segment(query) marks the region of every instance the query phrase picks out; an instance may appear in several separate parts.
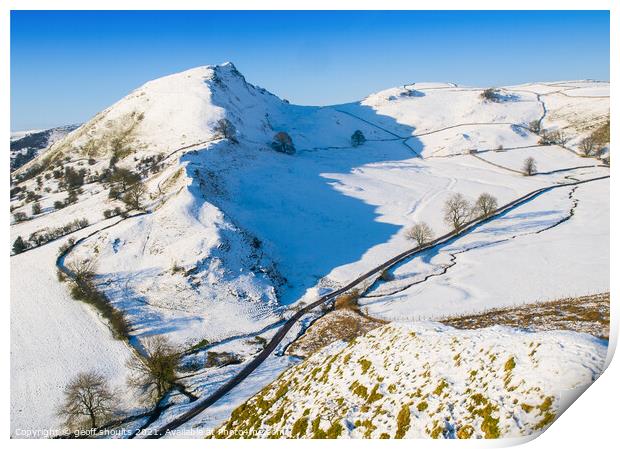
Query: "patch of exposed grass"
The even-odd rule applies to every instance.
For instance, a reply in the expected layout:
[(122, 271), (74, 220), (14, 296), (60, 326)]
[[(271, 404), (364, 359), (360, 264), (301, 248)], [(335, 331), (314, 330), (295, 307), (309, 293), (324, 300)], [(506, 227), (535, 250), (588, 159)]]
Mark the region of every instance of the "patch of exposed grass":
[(281, 422), (284, 414), (284, 407), (280, 407), (272, 416), (265, 421), (265, 423), (269, 425), (273, 425)]
[[(307, 329), (305, 334), (289, 346), (286, 352), (290, 355), (294, 355), (303, 357), (316, 352), (322, 348), (336, 341), (351, 341), (356, 337), (363, 335), (372, 330), (380, 326), (385, 323), (376, 320), (370, 319), (350, 309), (345, 308), (330, 312), (325, 315), (316, 321)], [(349, 353), (345, 357), (344, 362), (348, 363), (351, 357)]]
[(532, 428), (535, 430), (541, 430), (547, 427), (551, 424), (552, 424), (556, 417), (556, 414), (552, 412), (548, 411), (546, 411), (542, 419)]
[(439, 396), (448, 385), (447, 381), (445, 379), (441, 379), (441, 380), (433, 392), (433, 394)]
[(320, 379), (319, 378), (319, 382), (326, 383), (328, 378), (328, 375), (335, 360), (338, 358), (339, 354), (336, 354), (330, 358), (326, 366)]
[(372, 364), (369, 360), (365, 359), (359, 359), (358, 362), (361, 365), (362, 369), (362, 374), (365, 374), (369, 369), (372, 365)]
[(344, 429), (342, 425), (338, 422), (334, 422), (327, 431), (326, 434), (328, 439), (335, 439), (339, 437)]
[(504, 367), (504, 384), (507, 389), (509, 384), (512, 378), (512, 372), (516, 365), (516, 364), (515, 360), (513, 355), (505, 362)]
[(365, 421), (357, 420), (355, 423), (355, 427), (365, 427), (366, 429), (364, 433), (364, 438), (370, 438), (372, 434), (373, 431), (377, 429), (377, 428), (370, 419), (363, 420)]
[(395, 435), (395, 439), (402, 439), (410, 427), (410, 409), (408, 404), (404, 404), (401, 408), (397, 416), (397, 429)]
[(298, 438), (303, 437), (306, 433), (308, 425), (308, 418), (304, 416), (303, 416), (297, 420), (293, 425), (291, 434), (293, 438)]
[(444, 428), (439, 422), (435, 421), (434, 422), (434, 426), (430, 433), (431, 438), (436, 439), (438, 439), (443, 434)]
[(529, 405), (526, 403), (522, 403), (521, 406), (522, 410), (526, 412), (526, 413), (530, 413), (534, 408), (534, 406), (530, 405)]
[(458, 439), (467, 439), (471, 438), (474, 432), (474, 427), (468, 424), (459, 428), (456, 433)]
[(498, 411), (497, 407), (496, 407), (489, 403), (483, 408), (478, 410), (478, 415), (482, 417), (483, 421), (481, 425), (481, 430), (485, 433), (485, 438), (490, 439), (495, 439), (500, 437), (501, 433), (499, 429), (499, 419), (494, 416)]
[(379, 384), (376, 384), (371, 391), (371, 392), (368, 398), (368, 402), (371, 403), (383, 398), (383, 395), (379, 393), (378, 392)]
[(364, 399), (368, 399), (368, 391), (366, 387), (366, 386), (359, 384), (359, 381), (355, 381), (351, 384), (350, 389), (352, 393)]
[(348, 292), (341, 295), (336, 299), (335, 304), (335, 309), (338, 310), (345, 309), (349, 309), (358, 310), (358, 306), (357, 302), (360, 296), (360, 292), (356, 289), (353, 289)]

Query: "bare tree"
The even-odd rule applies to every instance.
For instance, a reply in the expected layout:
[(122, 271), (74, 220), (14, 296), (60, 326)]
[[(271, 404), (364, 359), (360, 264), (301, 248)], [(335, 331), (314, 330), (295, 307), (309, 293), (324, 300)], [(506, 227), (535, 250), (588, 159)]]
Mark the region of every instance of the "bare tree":
[(224, 118), (219, 120), (214, 128), (215, 136), (219, 138), (223, 138), (227, 139), (233, 143), (238, 143), (236, 136), (236, 128), (228, 119)]
[(449, 198), (444, 205), (444, 221), (458, 231), (460, 230), (471, 214), (471, 208), (469, 202), (465, 199), (463, 195), (459, 193), (455, 193)]
[(138, 182), (130, 187), (122, 198), (122, 201), (127, 205), (128, 209), (133, 210), (141, 209), (143, 204), (142, 201), (146, 193), (146, 188), (142, 182)]
[(498, 208), (498, 202), (495, 197), (488, 193), (482, 193), (475, 202), (473, 210), (476, 215), (482, 217), (487, 217)]
[(495, 88), (486, 88), (481, 94), (481, 98), (485, 100), (486, 101), (499, 102), (500, 100), (499, 90)]
[(352, 134), (351, 139), (351, 144), (353, 147), (357, 147), (363, 144), (366, 140), (365, 136), (364, 135), (361, 130), (357, 130)]
[(529, 157), (524, 160), (523, 167), (523, 171), (526, 176), (530, 176), (534, 175), (537, 171), (536, 163), (534, 158), (533, 157)]
[(42, 207), (40, 203), (38, 202), (36, 202), (32, 204), (32, 215), (37, 215), (41, 213), (42, 211)]
[(73, 279), (76, 284), (82, 284), (89, 283), (94, 278), (96, 271), (97, 265), (97, 261), (95, 258), (75, 260), (69, 263), (68, 266), (69, 270), (73, 273)]
[(538, 133), (541, 131), (541, 124), (539, 120), (534, 120), (529, 123), (528, 127), (530, 131), (537, 134)]
[(597, 146), (595, 140), (592, 136), (587, 136), (581, 140), (579, 144), (579, 149), (581, 150), (583, 157), (589, 157), (595, 154), (597, 150)]
[(15, 223), (26, 221), (28, 217), (27, 217), (26, 213), (22, 212), (17, 212), (13, 213), (14, 222), (17, 222)]
[(565, 146), (568, 141), (568, 136), (561, 130), (557, 130), (556, 133), (556, 142), (558, 145)]
[(113, 393), (109, 386), (106, 378), (101, 374), (94, 371), (80, 373), (65, 387), (64, 394), (64, 401), (57, 411), (58, 415), (64, 419), (68, 428), (73, 429), (93, 429), (100, 426), (113, 415), (117, 407), (117, 403)]
[(292, 139), (288, 133), (282, 131), (275, 134), (273, 138), (271, 145), (273, 149), (279, 152), (290, 154), (294, 154), (296, 150), (295, 149)]
[(542, 145), (550, 145), (554, 144), (554, 137), (552, 133), (546, 129), (540, 129), (538, 135), (539, 133), (539, 138), (538, 143)]
[(432, 240), (434, 236), (432, 229), (424, 222), (420, 222), (415, 224), (407, 231), (406, 236), (408, 239), (413, 240), (417, 242), (418, 246), (422, 246)]
[(143, 343), (145, 354), (142, 358), (132, 358), (128, 363), (131, 373), (128, 383), (130, 386), (136, 388), (143, 396), (147, 402), (156, 402), (174, 385), (177, 379), (177, 371), (180, 360), (180, 354), (178, 350), (174, 348), (168, 339), (161, 334), (145, 339)]

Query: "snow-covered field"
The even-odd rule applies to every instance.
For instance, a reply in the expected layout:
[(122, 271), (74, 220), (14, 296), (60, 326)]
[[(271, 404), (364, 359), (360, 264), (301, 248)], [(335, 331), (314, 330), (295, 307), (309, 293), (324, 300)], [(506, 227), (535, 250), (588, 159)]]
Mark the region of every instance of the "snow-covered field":
[[(442, 205), (452, 193), (462, 193), (471, 203), (482, 193), (494, 194), (500, 205), (536, 189), (558, 183), (609, 175), (609, 167), (575, 168), (600, 164), (599, 160), (577, 156), (579, 139), (609, 119), (609, 84), (587, 81), (531, 84), (500, 89), (500, 102), (483, 101), (480, 89), (441, 83), (417, 83), (373, 94), (357, 103), (322, 107), (292, 105), (247, 82), (232, 64), (197, 68), (146, 83), (55, 144), (51, 150), (14, 173), (18, 176), (39, 164), (88, 170), (90, 177), (76, 203), (56, 211), (53, 204), (68, 197), (55, 176), (26, 180), (20, 186), (41, 195), (42, 214), (11, 226), (11, 241), (43, 229), (61, 226), (77, 218), (87, 218), (92, 225), (78, 236), (118, 220), (117, 224), (83, 241), (68, 255), (66, 262), (97, 258), (97, 285), (130, 320), (132, 344), (154, 334), (164, 334), (182, 349), (206, 339), (211, 343), (249, 334), (274, 335), (263, 330), (282, 319), (288, 307), (316, 299), (318, 292), (341, 286), (415, 244), (405, 238), (408, 227), (421, 220), (429, 224), (437, 237), (451, 230), (442, 220)], [(369, 314), (390, 320), (409, 321), (482, 310), (486, 308), (609, 291), (609, 182), (604, 180), (550, 191), (451, 242), (393, 268), (394, 281), (378, 283), (360, 301)], [(67, 379), (82, 367), (100, 367), (118, 385), (126, 375), (124, 361), (130, 350), (111, 338), (105, 325), (89, 308), (70, 299), (65, 287), (56, 281), (55, 258), (62, 240), (12, 257), (12, 376), (19, 380), (13, 385), (12, 427), (56, 425), (52, 410)], [(144, 172), (146, 214), (125, 220), (103, 218), (103, 211), (123, 204), (108, 197), (108, 186), (97, 181), (117, 154), (119, 167)], [(192, 421), (191, 426), (207, 427), (223, 421), (231, 408), (247, 399), (295, 360), (273, 356), (248, 385), (216, 405), (216, 415), (207, 410)], [(189, 387), (202, 397), (241, 367), (237, 365), (198, 375)], [(569, 137), (566, 147), (538, 145), (538, 136), (527, 128), (540, 119), (544, 128), (561, 129)], [(287, 131), (297, 150), (293, 156), (274, 151), (269, 144), (277, 131)], [(216, 131), (217, 121), (225, 117), (236, 127), (236, 144)], [(32, 204), (19, 191), (12, 199), (13, 212), (31, 213)], [(527, 157), (535, 157), (540, 174), (530, 177), (517, 173)], [(352, 148), (350, 136), (360, 129), (368, 141)], [(158, 424), (186, 409), (184, 404), (167, 409)], [(160, 159), (158, 170), (144, 171), (144, 161), (152, 156)], [(41, 363), (41, 354), (46, 354), (45, 377), (27, 368)], [(49, 389), (44, 405), (30, 400), (32, 393)], [(71, 331), (82, 335), (77, 351)], [(42, 306), (41, 292), (55, 299)], [(245, 364), (253, 353), (242, 351)]]
[[(36, 250), (36, 258), (27, 253), (11, 257), (11, 437), (18, 438), (30, 437), (45, 438), (48, 434), (38, 433), (47, 430), (62, 434), (63, 426), (56, 413), (63, 399), (63, 391), (67, 383), (79, 372), (95, 370), (109, 378), (113, 387), (124, 390), (127, 371), (125, 363), (132, 355), (130, 348), (122, 342), (113, 339), (109, 329), (94, 310), (70, 297), (67, 284), (61, 284), (57, 279), (55, 261), (62, 240)], [(132, 407), (131, 393), (120, 395), (126, 407)]]
[[(553, 190), (449, 244), (429, 251), (410, 262), (402, 264), (394, 270), (395, 280), (381, 284), (360, 301), (372, 315), (389, 320), (405, 321), (479, 311), (487, 308), (603, 292), (609, 290), (609, 237), (608, 180), (587, 184)], [(444, 275), (430, 277), (425, 283), (415, 284), (430, 274), (441, 273), (447, 268)], [(557, 226), (551, 227), (569, 215), (572, 207), (574, 215)], [(592, 225), (591, 217), (597, 217), (597, 226)]]

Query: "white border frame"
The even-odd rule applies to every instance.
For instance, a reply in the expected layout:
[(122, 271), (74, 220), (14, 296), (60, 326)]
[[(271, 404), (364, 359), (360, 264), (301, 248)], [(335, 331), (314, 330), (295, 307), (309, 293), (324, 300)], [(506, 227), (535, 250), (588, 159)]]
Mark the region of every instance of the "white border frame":
[[(221, 0), (217, 1), (183, 0), (168, 1), (98, 0), (4, 0), (1, 5), (0, 28), (0, 84), (3, 94), (4, 107), (0, 109), (0, 117), (4, 125), (0, 141), (9, 142), (10, 122), (10, 9), (107, 10), (153, 9), (164, 10), (201, 10), (268, 9), (309, 10), (357, 9), (380, 10), (392, 9), (443, 10), (481, 9), (500, 10), (553, 10), (559, 5), (564, 9), (591, 10), (610, 10), (611, 54), (619, 55), (618, 32), (620, 26), (618, 2), (607, 0), (565, 0), (561, 2), (524, 0), (505, 0), (498, 4), (497, 0), (471, 0), (466, 3), (456, 0), (411, 1), (393, 0), (358, 0), (354, 2), (318, 0), (299, 0), (293, 4), (280, 0), (263, 0), (259, 3), (249, 0)], [(620, 377), (620, 365), (616, 359), (596, 382), (544, 434), (530, 442), (528, 447), (536, 448), (609, 447), (616, 438), (615, 428), (620, 388), (617, 381)], [(2, 337), (3, 354), (2, 377), (4, 381), (2, 391), (3, 408), (1, 414), (2, 436), (8, 439), (10, 434), (9, 398), (10, 330), (9, 300), (10, 296), (9, 228), (3, 227), (3, 252), (6, 256), (2, 259), (3, 291), (3, 325)], [(346, 440), (320, 442), (316, 440), (218, 441), (197, 443), (221, 447), (244, 447), (250, 444), (254, 447), (263, 448), (294, 444), (297, 448), (320, 444), (343, 447)], [(402, 447), (447, 447), (448, 442), (423, 440), (386, 441), (382, 440), (355, 440), (356, 446), (394, 445)], [(612, 324), (608, 360), (609, 364), (616, 347), (618, 332), (618, 311), (614, 299), (618, 281), (612, 276), (611, 280), (612, 304)], [(9, 180), (8, 153), (2, 160), (3, 165), (0, 171), (4, 204), (2, 214), (5, 224), (9, 222), (8, 192)], [(459, 447), (505, 447), (525, 440), (511, 441), (506, 439), (494, 441), (459, 441)], [(610, 237), (611, 247), (610, 273), (618, 272), (618, 236), (612, 232)], [(612, 135), (617, 136), (617, 97), (611, 94)], [(618, 57), (610, 60), (610, 80), (613, 91), (617, 81)], [(10, 440), (11, 444), (22, 447), (39, 447), (41, 440)], [(618, 228), (618, 207), (610, 201), (612, 230)], [(86, 444), (84, 440), (74, 443), (64, 440), (53, 440), (43, 443), (58, 447), (65, 444)], [(195, 440), (175, 440), (176, 447), (188, 447), (196, 444)], [(143, 447), (168, 443), (158, 441), (133, 443)], [(617, 186), (612, 175), (611, 191), (614, 198), (618, 198)], [(103, 441), (99, 444), (118, 447), (126, 442)]]

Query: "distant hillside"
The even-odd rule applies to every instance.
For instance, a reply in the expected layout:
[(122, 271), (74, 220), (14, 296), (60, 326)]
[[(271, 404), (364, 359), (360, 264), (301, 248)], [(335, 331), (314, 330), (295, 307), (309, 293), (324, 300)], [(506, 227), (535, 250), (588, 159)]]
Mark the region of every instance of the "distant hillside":
[(10, 166), (12, 172), (36, 157), (56, 142), (62, 139), (70, 132), (78, 128), (79, 125), (67, 125), (65, 126), (57, 127), (39, 131), (29, 131), (12, 133), (10, 145)]

